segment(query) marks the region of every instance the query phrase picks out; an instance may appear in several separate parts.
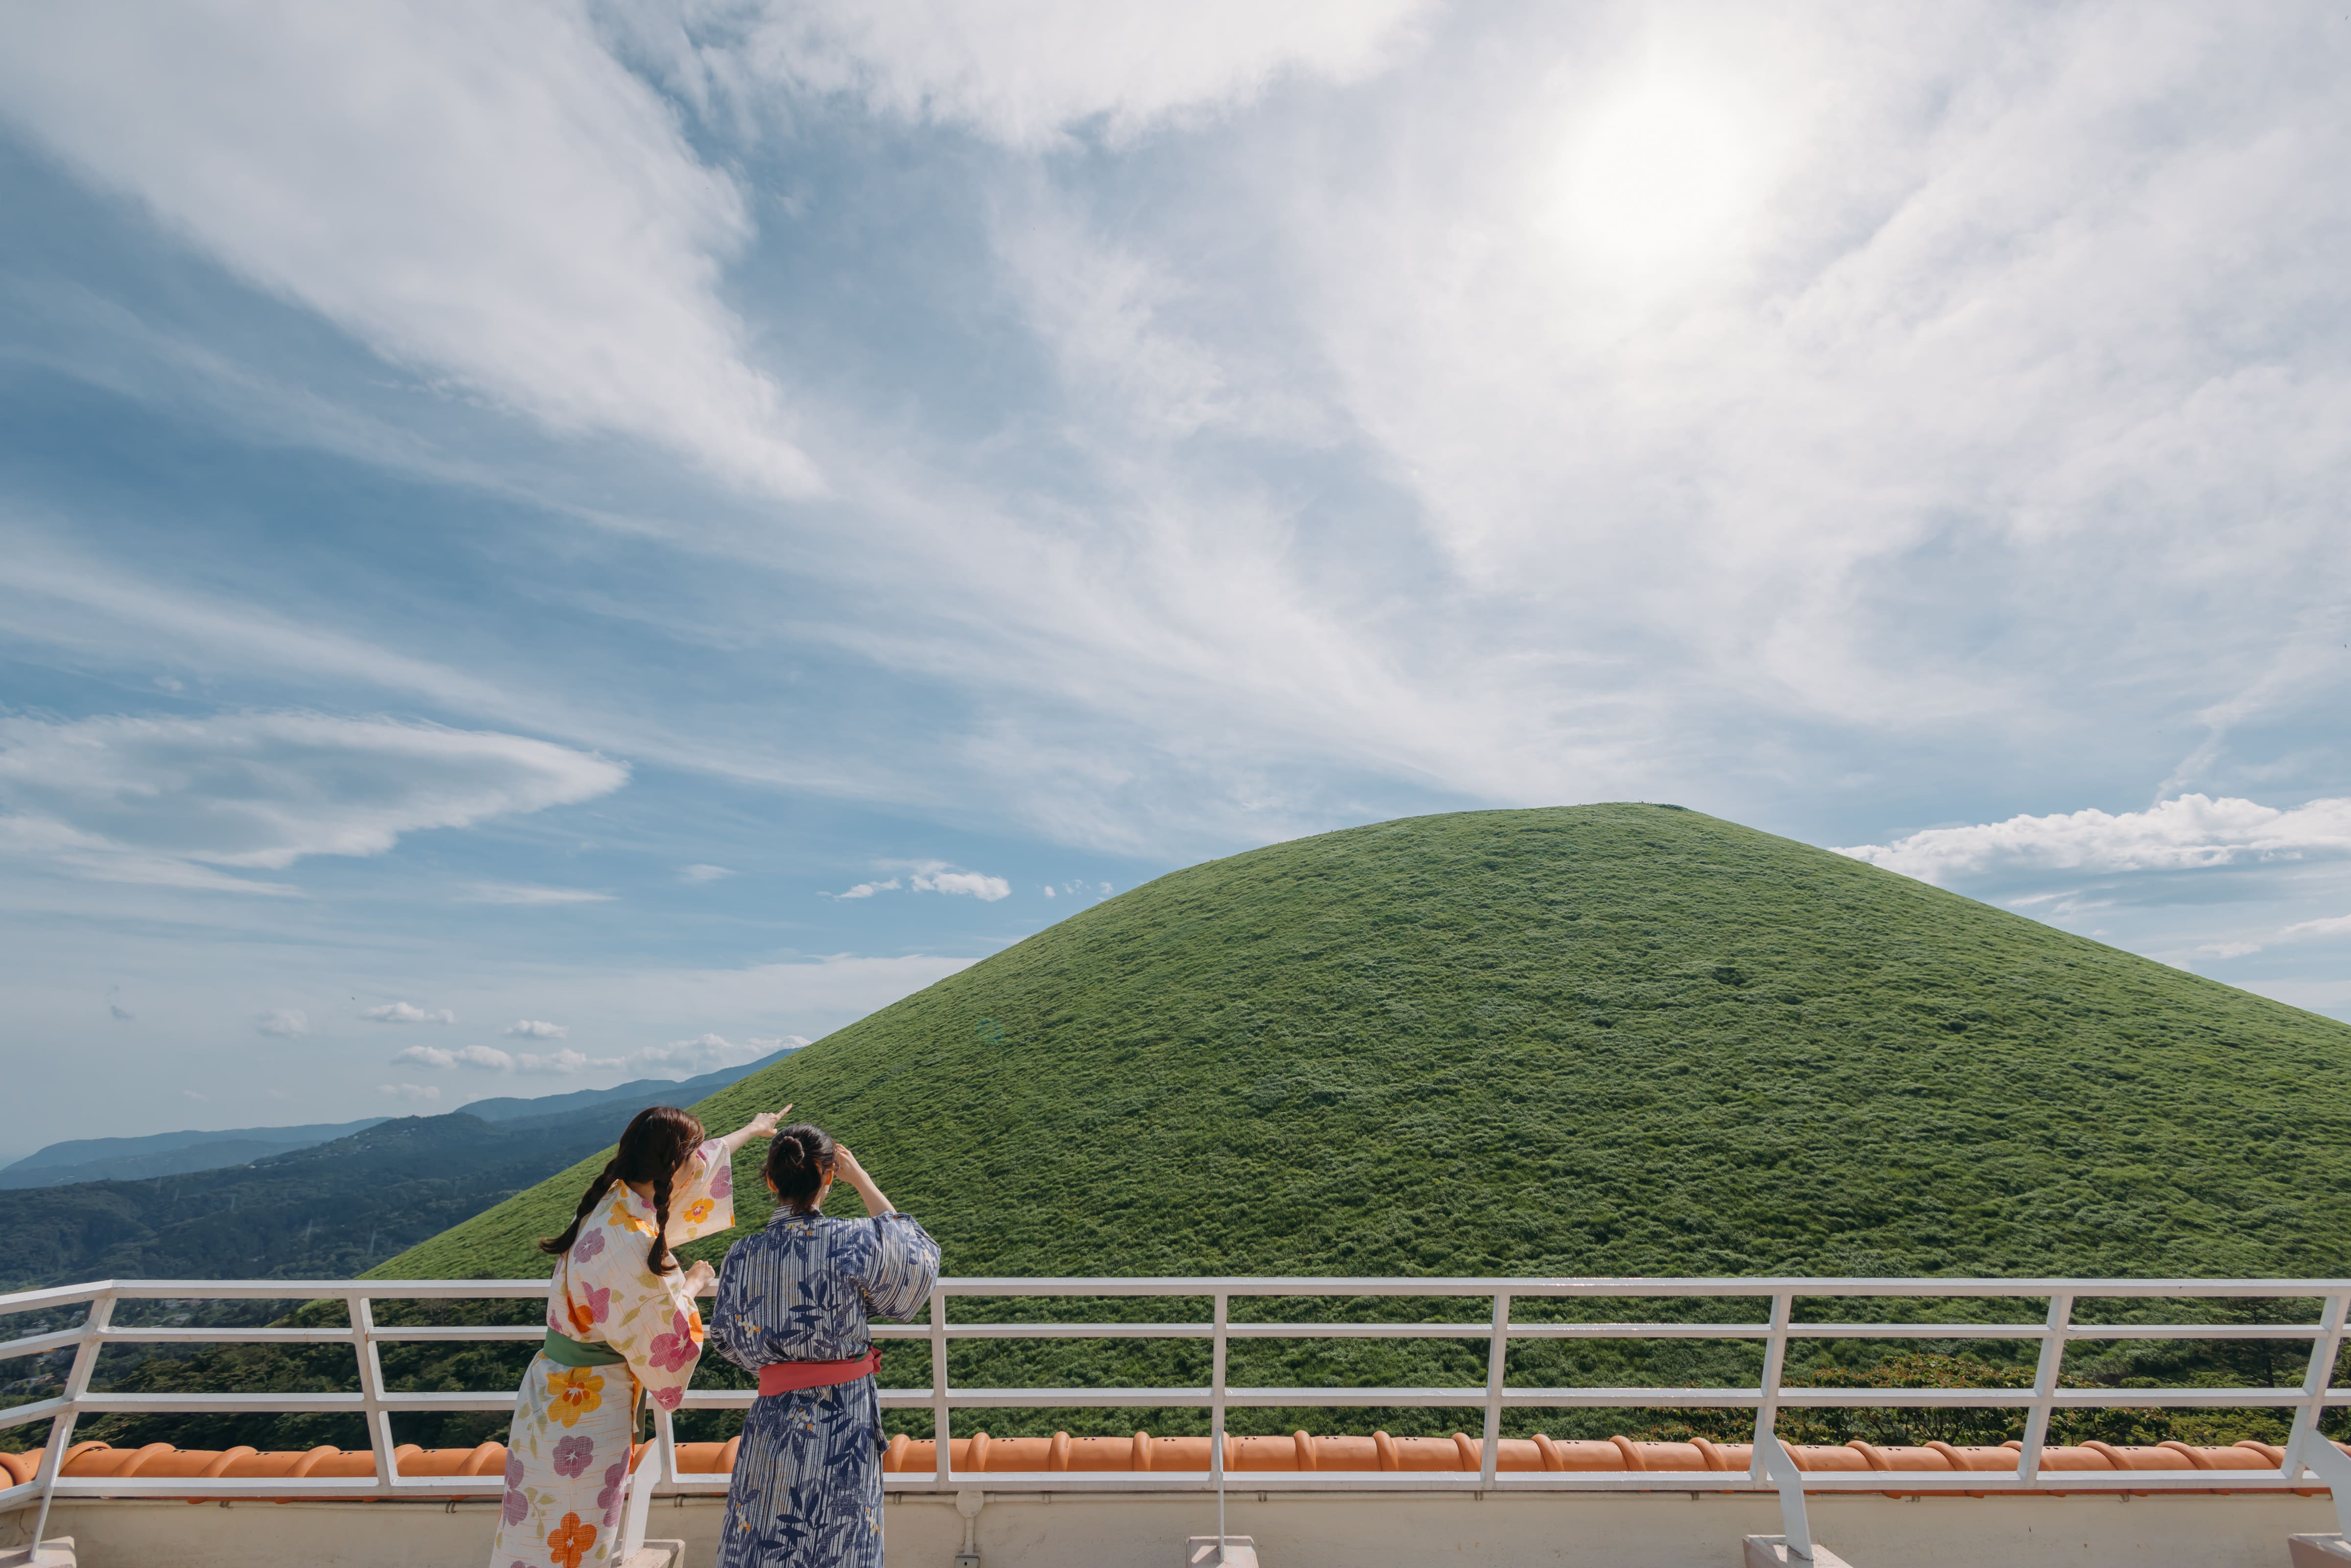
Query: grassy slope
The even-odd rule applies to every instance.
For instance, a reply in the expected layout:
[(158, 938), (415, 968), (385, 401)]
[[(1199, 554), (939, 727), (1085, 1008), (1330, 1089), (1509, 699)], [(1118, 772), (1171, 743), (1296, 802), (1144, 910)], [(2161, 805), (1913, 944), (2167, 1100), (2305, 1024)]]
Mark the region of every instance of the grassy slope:
[[(788, 1099), (854, 1145), (896, 1200), (933, 1228), (954, 1272), (1910, 1273), (2327, 1274), (2342, 1271), (2351, 1211), (2319, 1197), (2351, 1177), (2351, 1030), (1813, 848), (1673, 808), (1607, 805), (1419, 818), (1286, 843), (1176, 873), (1084, 912), (713, 1097), (699, 1108), (715, 1127)], [(485, 1277), (543, 1273), (530, 1239), (556, 1229), (599, 1156), (392, 1260), (384, 1275)], [(747, 1152), (742, 1190), (761, 1197)]]
[[(2351, 1173), (2351, 1030), (1816, 850), (1674, 809), (1621, 805), (1430, 817), (1287, 843), (1176, 873), (1079, 915), (700, 1103), (719, 1128), (788, 1099), (856, 1146), (896, 1200), (929, 1224), (955, 1273), (1976, 1273), (2340, 1274), (2351, 1212), (2329, 1199)], [(967, 1342), (952, 1352), (957, 1385), (1162, 1386), (1206, 1380), (1199, 1343)], [(1510, 1372), (1519, 1385), (1753, 1384), (1761, 1357), (1751, 1342), (1520, 1342)], [(1235, 1345), (1237, 1385), (1483, 1383), (1481, 1343), (1300, 1340)], [(534, 1238), (557, 1229), (601, 1154), (381, 1266), (393, 1278), (540, 1275)], [(1949, 1342), (1809, 1342), (1790, 1354), (1800, 1380), (2030, 1382), (2030, 1346), (1969, 1340), (1959, 1324)], [(2301, 1359), (2285, 1342), (2121, 1343), (2069, 1352), (2067, 1375), (2106, 1383), (2296, 1385)], [(350, 1353), (233, 1345), (142, 1364), (123, 1388), (349, 1388)], [(343, 1416), (100, 1417), (87, 1431), (112, 1441), (282, 1447), (363, 1440)], [(2008, 1415), (1851, 1411), (1783, 1421), (1806, 1440), (1997, 1440), (2015, 1434)], [(2065, 1414), (2054, 1435), (2125, 1441), (2283, 1437), (2275, 1413)], [(528, 1345), (388, 1346), (386, 1375), (400, 1389), (510, 1385)], [(1749, 1417), (1635, 1410), (1509, 1414), (1506, 1432), (1736, 1436)], [(1237, 1411), (1235, 1430), (1447, 1432), (1455, 1411)], [(991, 1431), (1202, 1431), (1201, 1411), (988, 1412)], [(1757, 1320), (1761, 1302), (1520, 1304), (1519, 1314)], [(403, 1417), (402, 1440), (467, 1444), (500, 1431), (494, 1416)], [(1026, 1316), (1201, 1316), (1201, 1303), (1051, 1303)], [(1339, 1315), (1481, 1318), (1482, 1301), (1348, 1306)], [(883, 1380), (925, 1383), (921, 1351), (896, 1349)], [(686, 1436), (724, 1437), (735, 1416), (691, 1412)], [(1937, 1314), (2037, 1320), (2039, 1302)], [(1310, 1303), (1241, 1303), (1235, 1316), (1313, 1314)], [(1860, 1304), (1846, 1316), (1916, 1316), (1915, 1304)], [(756, 1149), (740, 1159), (738, 1189), (757, 1200)], [(443, 1306), (437, 1320), (486, 1321), (494, 1308)], [(699, 1383), (743, 1382), (713, 1355)], [(2085, 1301), (2083, 1318), (2127, 1314)]]

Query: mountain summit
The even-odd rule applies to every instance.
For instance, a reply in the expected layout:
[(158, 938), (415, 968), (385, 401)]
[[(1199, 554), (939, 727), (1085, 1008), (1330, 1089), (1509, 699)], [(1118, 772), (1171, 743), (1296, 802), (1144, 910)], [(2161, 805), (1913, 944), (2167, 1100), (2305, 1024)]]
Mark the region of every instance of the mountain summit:
[[(1610, 804), (1415, 818), (1278, 844), (1176, 873), (1085, 911), (715, 1094), (697, 1108), (715, 1129), (787, 1101), (855, 1147), (894, 1199), (941, 1238), (953, 1273), (2336, 1274), (2351, 1235), (2351, 1214), (2326, 1197), (2351, 1175), (2351, 1029), (1829, 852), (1671, 806)], [(545, 1271), (531, 1239), (557, 1230), (601, 1154), (384, 1264), (389, 1276), (523, 1276)], [(741, 1159), (745, 1224), (760, 1219), (756, 1146)]]

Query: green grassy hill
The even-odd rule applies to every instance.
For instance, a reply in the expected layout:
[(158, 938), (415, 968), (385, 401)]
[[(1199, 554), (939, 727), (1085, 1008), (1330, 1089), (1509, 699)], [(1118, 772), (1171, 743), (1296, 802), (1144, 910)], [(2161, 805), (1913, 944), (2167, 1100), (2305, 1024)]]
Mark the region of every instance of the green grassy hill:
[[(1103, 903), (737, 1084), (697, 1107), (715, 1128), (787, 1100), (854, 1145), (896, 1202), (930, 1226), (955, 1273), (1894, 1273), (2333, 1274), (2346, 1270), (2351, 1210), (2319, 1197), (2351, 1176), (2351, 1029), (1824, 852), (1673, 807), (1618, 805), (1435, 816), (1326, 834), (1195, 866)], [(597, 1157), (392, 1260), (385, 1275), (477, 1277), (544, 1273), (531, 1239), (558, 1229)], [(741, 1190), (764, 1199), (747, 1150)]]
[[(1091, 908), (699, 1103), (715, 1130), (788, 1101), (853, 1145), (895, 1201), (932, 1228), (952, 1273), (2333, 1275), (2350, 1271), (2351, 1210), (2333, 1198), (2351, 1175), (2351, 1030), (1827, 852), (1667, 806), (1608, 805), (1437, 816), (1332, 833), (1189, 868)], [(1807, 1304), (1807, 1316), (1948, 1318), (1949, 1341), (1801, 1343), (1790, 1369), (1813, 1382), (2030, 1384), (2031, 1346), (1968, 1339), (1970, 1322), (2039, 1320), (2040, 1302), (1932, 1308), (1913, 1302)], [(1245, 1341), (1232, 1352), (1237, 1385), (1483, 1385), (1485, 1347), (1475, 1341)], [(1509, 1370), (1519, 1385), (1752, 1385), (1761, 1352), (1750, 1341), (1521, 1341)], [(1070, 1341), (959, 1343), (952, 1372), (961, 1385), (1168, 1385), (1206, 1381), (1204, 1344)], [(542, 1276), (535, 1238), (559, 1230), (601, 1153), (378, 1267), (388, 1277)], [(2068, 1377), (2157, 1385), (2298, 1385), (2303, 1354), (2288, 1342), (2118, 1342), (2069, 1352)], [(350, 1356), (260, 1346), (148, 1364), (126, 1388), (348, 1386)], [(335, 1417), (107, 1417), (109, 1439), (294, 1446), (357, 1440)], [(1997, 1440), (2015, 1434), (2011, 1414), (1840, 1411), (1787, 1419), (1801, 1439)], [(2067, 1413), (2054, 1435), (2125, 1441), (2283, 1435), (2274, 1412)], [(1749, 1416), (1635, 1410), (1510, 1414), (1508, 1433), (1738, 1436)], [(388, 1347), (394, 1387), (496, 1387), (517, 1376), (528, 1346)], [(1238, 1411), (1234, 1430), (1447, 1432), (1455, 1411)], [(990, 1431), (1203, 1431), (1201, 1411), (988, 1412)], [(1235, 1314), (1483, 1320), (1484, 1301), (1240, 1302)], [(1520, 1304), (1518, 1315), (1759, 1321), (1762, 1302)], [(1165, 1318), (1181, 1303), (998, 1304), (995, 1316)], [(2083, 1301), (2079, 1318), (2241, 1321), (2238, 1308)], [(411, 1418), (402, 1440), (464, 1443), (497, 1433), (493, 1416)], [(745, 1225), (764, 1219), (757, 1145), (737, 1159)], [(923, 1352), (902, 1346), (884, 1362), (886, 1383), (926, 1383)], [(687, 1436), (724, 1436), (734, 1416), (692, 1413)], [(744, 1381), (712, 1355), (701, 1383)], [(726, 1237), (683, 1249), (716, 1259)]]

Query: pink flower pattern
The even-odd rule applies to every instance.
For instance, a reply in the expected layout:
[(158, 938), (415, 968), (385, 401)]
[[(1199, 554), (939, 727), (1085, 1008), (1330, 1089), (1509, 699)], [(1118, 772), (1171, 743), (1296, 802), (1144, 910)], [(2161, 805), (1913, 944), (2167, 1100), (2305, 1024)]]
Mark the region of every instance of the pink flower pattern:
[(681, 1403), (683, 1389), (674, 1386), (654, 1389), (651, 1395), (653, 1401), (664, 1410), (674, 1412)]
[(605, 1243), (605, 1238), (601, 1229), (587, 1229), (576, 1239), (570, 1253), (572, 1260), (584, 1262), (593, 1259), (602, 1252)]
[(623, 1486), (627, 1473), (627, 1462), (623, 1460), (611, 1465), (605, 1472), (603, 1487), (597, 1495), (597, 1505), (603, 1510), (602, 1522), (608, 1530), (617, 1523)]
[(590, 1289), (582, 1291), (580, 1299), (588, 1310), (590, 1322), (601, 1323), (608, 1319), (611, 1291), (610, 1287)]
[(592, 1437), (582, 1435), (562, 1437), (556, 1443), (552, 1466), (558, 1474), (569, 1478), (577, 1478), (584, 1473), (592, 1458), (594, 1445)]
[(691, 1365), (698, 1356), (699, 1347), (694, 1337), (689, 1320), (683, 1312), (674, 1313), (671, 1331), (653, 1336), (647, 1354), (652, 1367), (659, 1371), (671, 1372)]

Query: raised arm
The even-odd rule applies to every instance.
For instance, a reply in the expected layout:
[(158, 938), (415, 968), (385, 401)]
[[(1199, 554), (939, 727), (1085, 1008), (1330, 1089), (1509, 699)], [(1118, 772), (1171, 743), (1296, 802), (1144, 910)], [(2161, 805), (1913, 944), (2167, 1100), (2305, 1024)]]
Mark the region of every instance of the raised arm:
[(782, 1117), (793, 1108), (789, 1103), (778, 1111), (759, 1113), (740, 1129), (717, 1140), (725, 1148), (729, 1159), (753, 1138), (773, 1138)]
[(870, 1176), (865, 1172), (848, 1146), (835, 1141), (833, 1174), (839, 1178), (847, 1181), (858, 1194), (871, 1217), (877, 1217), (893, 1211), (892, 1206)]

